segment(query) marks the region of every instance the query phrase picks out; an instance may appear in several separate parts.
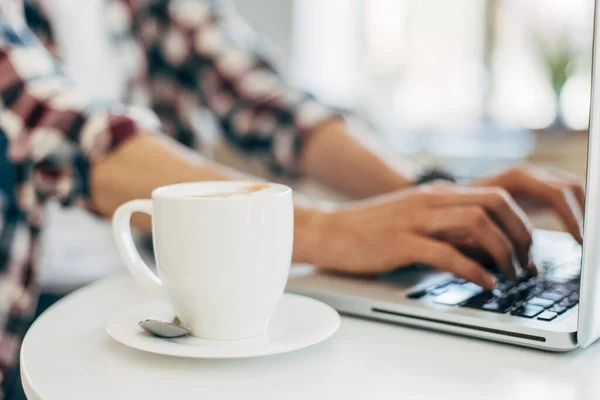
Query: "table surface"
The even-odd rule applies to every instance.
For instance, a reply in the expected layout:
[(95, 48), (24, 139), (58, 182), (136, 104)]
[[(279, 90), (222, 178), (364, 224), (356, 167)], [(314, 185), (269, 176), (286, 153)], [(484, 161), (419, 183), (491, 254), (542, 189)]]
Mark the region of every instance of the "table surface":
[(146, 300), (148, 296), (127, 276), (119, 275), (88, 286), (65, 298), (45, 312), (34, 324), (25, 338), (21, 353), (23, 385), (30, 400), (160, 399), (189, 398), (224, 399), (255, 398), (263, 400), (274, 399), (373, 399), (468, 399), (472, 398), (524, 400), (539, 399), (597, 399), (600, 395), (600, 345), (567, 353), (550, 353), (402, 326), (344, 317), (339, 331), (334, 337), (316, 346), (287, 354), (253, 359), (231, 360), (199, 360), (174, 358), (144, 353), (121, 345), (108, 336), (104, 328), (110, 316), (124, 307)]

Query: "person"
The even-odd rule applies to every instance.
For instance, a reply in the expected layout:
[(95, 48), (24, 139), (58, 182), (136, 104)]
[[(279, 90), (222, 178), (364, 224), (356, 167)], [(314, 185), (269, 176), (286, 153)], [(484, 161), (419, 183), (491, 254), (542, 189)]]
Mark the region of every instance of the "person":
[[(342, 114), (286, 83), (267, 54), (240, 27), (240, 18), (220, 0), (106, 0), (112, 18), (106, 21), (112, 57), (101, 68), (119, 66), (126, 90), (121, 101), (87, 97), (67, 80), (58, 61), (61, 56), (43, 1), (4, 0), (0, 4), (0, 166), (2, 173), (0, 221), (0, 376), (2, 393), (8, 394), (15, 379), (18, 348), (35, 311), (39, 293), (39, 240), (43, 227), (44, 205), (57, 198), (63, 206), (79, 206), (99, 216), (109, 217), (121, 203), (137, 198), (147, 198), (155, 187), (178, 182), (235, 179), (241, 175), (204, 157), (200, 141), (203, 127), (193, 123), (198, 109), (212, 113), (223, 136), (246, 156), (269, 166), (275, 175), (289, 177), (310, 177), (357, 199), (337, 207), (324, 207), (299, 199), (296, 204), (293, 260), (345, 273), (372, 274), (419, 262), (448, 271), (489, 289), (495, 285), (495, 277), (476, 254), (484, 254), (500, 272), (513, 277), (522, 270), (537, 272), (529, 257), (532, 238), (530, 223), (515, 199), (532, 197), (552, 207), (572, 235), (580, 242), (584, 193), (580, 178), (564, 173), (520, 165), (461, 186), (445, 176), (417, 171), (407, 162), (394, 162), (381, 148), (366, 142), (345, 120)], [(141, 229), (149, 233), (150, 221), (141, 217), (133, 221)], [(61, 27), (63, 34), (78, 35), (69, 25)], [(101, 50), (94, 47), (85, 49), (88, 53)]]

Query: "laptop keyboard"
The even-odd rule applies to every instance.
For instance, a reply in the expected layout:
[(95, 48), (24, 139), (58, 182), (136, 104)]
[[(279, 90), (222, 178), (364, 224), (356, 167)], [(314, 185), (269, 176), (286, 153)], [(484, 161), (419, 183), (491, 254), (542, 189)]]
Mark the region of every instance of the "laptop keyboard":
[(495, 313), (508, 314), (525, 318), (536, 318), (543, 321), (551, 321), (579, 303), (579, 274), (565, 274), (560, 272), (562, 268), (547, 262), (543, 272), (536, 276), (527, 276), (515, 279), (499, 277), (496, 289), (483, 291), (481, 287), (457, 278), (452, 278), (440, 284), (408, 294), (408, 298), (418, 299), (426, 296), (433, 299), (435, 303), (476, 309)]

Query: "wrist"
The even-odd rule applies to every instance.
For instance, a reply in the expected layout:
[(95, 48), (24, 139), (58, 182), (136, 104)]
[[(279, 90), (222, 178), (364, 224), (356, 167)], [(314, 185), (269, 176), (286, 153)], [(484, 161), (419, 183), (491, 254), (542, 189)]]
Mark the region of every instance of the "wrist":
[(314, 136), (333, 131), (345, 132), (347, 128), (347, 123), (343, 117), (334, 115), (330, 118), (323, 121), (314, 126), (309, 133), (312, 136)]
[(300, 171), (307, 177), (320, 182), (352, 198), (366, 198), (403, 189), (411, 185), (416, 171), (416, 166), (413, 162), (398, 156), (392, 152), (371, 134), (366, 127), (349, 119), (333, 118), (318, 125), (309, 135), (299, 159)]
[(324, 232), (327, 225), (328, 215), (333, 211), (328, 207), (314, 207), (296, 206), (294, 217), (294, 237), (293, 262), (298, 263), (317, 264), (322, 251)]
[(457, 183), (457, 178), (450, 173), (442, 169), (438, 168), (427, 168), (420, 172), (413, 181), (413, 185), (417, 186), (429, 183), (436, 181), (444, 181), (453, 183)]

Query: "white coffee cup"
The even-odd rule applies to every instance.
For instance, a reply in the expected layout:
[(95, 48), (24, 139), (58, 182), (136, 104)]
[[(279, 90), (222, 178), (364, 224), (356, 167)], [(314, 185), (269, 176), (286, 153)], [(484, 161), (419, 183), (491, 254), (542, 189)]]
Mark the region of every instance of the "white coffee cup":
[[(264, 331), (284, 291), (290, 267), (293, 244), (293, 205), (291, 188), (278, 184), (254, 184), (250, 182), (221, 181), (178, 184), (159, 188), (152, 192), (152, 200), (133, 200), (119, 207), (113, 216), (113, 232), (119, 250), (132, 277), (150, 293), (169, 302), (182, 323), (196, 337), (219, 340), (234, 340), (255, 336)], [(143, 261), (135, 247), (130, 228), (130, 217), (135, 211), (151, 215), (154, 249), (159, 275), (154, 274)]]

